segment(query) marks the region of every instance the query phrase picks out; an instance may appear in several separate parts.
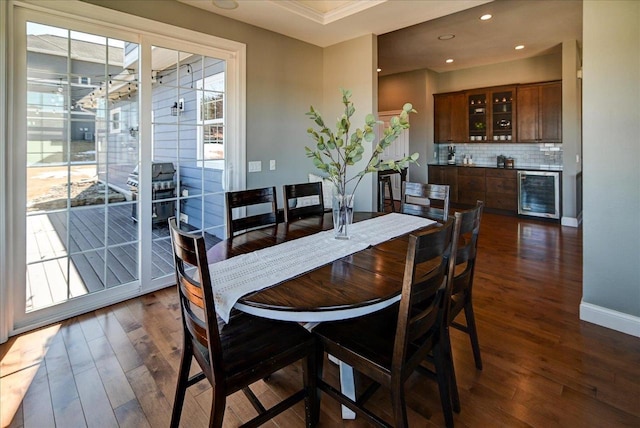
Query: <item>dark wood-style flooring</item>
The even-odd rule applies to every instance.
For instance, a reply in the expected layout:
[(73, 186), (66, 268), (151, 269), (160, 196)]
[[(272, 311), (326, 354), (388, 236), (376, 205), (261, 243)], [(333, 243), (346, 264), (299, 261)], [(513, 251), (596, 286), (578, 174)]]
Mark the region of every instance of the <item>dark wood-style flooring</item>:
[[(544, 222), (485, 214), (482, 225), (474, 295), (484, 369), (477, 372), (466, 335), (452, 330), (453, 348), (462, 412), (454, 417), (457, 427), (603, 427), (640, 426), (640, 339), (581, 321), (578, 314), (582, 291), (582, 230)], [(87, 426), (164, 427), (169, 425), (181, 345), (181, 331), (175, 289), (169, 288), (12, 338), (0, 348), (1, 426), (22, 427), (82, 427)], [(415, 373), (407, 384), (410, 426), (444, 426), (435, 382)], [(259, 397), (269, 404), (294, 390), (300, 384), (300, 366), (292, 366), (253, 386)], [(204, 381), (187, 394), (182, 424), (187, 427), (205, 427), (212, 393)], [(241, 393), (232, 395), (226, 404), (225, 427), (237, 426), (254, 414), (251, 406)], [(339, 404), (323, 396), (320, 427), (353, 427), (368, 426), (363, 420), (341, 421)], [(304, 414), (301, 403), (272, 421), (267, 426), (302, 427)], [(371, 406), (387, 416), (390, 409), (387, 390), (379, 389), (371, 400)], [(337, 382), (337, 367), (327, 361), (325, 371)]]

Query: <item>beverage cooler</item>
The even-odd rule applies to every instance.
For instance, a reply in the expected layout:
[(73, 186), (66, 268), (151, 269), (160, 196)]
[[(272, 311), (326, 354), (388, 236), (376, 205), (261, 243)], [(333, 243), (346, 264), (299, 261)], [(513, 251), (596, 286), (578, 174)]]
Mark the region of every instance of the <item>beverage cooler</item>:
[(555, 219), (560, 219), (560, 172), (544, 171), (518, 171), (518, 214)]

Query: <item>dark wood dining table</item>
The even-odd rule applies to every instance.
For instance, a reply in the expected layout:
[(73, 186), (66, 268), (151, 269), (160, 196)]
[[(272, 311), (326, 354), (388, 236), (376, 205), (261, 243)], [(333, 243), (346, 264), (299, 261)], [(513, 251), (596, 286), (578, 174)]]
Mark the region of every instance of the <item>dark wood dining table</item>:
[[(274, 286), (245, 295), (233, 306), (242, 311), (267, 318), (310, 323), (346, 319), (364, 315), (381, 309), (399, 300), (402, 284), (409, 235), (403, 235), (334, 261), (297, 277), (289, 279)], [(213, 263), (333, 228), (332, 212), (321, 216), (311, 217), (247, 232), (217, 243), (207, 253), (209, 263)], [(383, 213), (375, 213), (355, 212), (354, 222), (370, 219)]]
[[(264, 289), (247, 294), (237, 301), (234, 308), (260, 317), (305, 323), (310, 330), (319, 322), (341, 320), (365, 315), (385, 308), (400, 300), (409, 234), (405, 234), (339, 259), (308, 272)], [(220, 242), (209, 249), (207, 253), (209, 263), (214, 263), (333, 228), (333, 216), (330, 212), (320, 216), (310, 217), (287, 223), (282, 223), (244, 233)], [(341, 388), (344, 394), (355, 400), (353, 368), (340, 361), (332, 360), (339, 364)], [(355, 212), (353, 221), (358, 222), (385, 214), (370, 212)], [(346, 407), (342, 406), (343, 419), (354, 419), (356, 414)]]

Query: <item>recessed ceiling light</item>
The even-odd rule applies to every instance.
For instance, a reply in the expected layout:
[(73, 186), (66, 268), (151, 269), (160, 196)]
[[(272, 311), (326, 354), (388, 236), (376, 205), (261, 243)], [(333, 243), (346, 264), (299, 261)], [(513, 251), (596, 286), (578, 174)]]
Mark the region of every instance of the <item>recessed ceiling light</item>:
[(455, 35), (453, 34), (445, 34), (438, 36), (439, 41), (440, 40), (449, 40), (455, 38)]
[(492, 15), (490, 14), (485, 14), (481, 16), (480, 19), (481, 20), (485, 21), (491, 19), (492, 17)]
[(219, 8), (229, 10), (236, 9), (238, 6), (238, 2), (235, 0), (211, 0), (211, 3), (215, 6)]
[(517, 45), (516, 47), (515, 45), (515, 50), (520, 50), (524, 49), (525, 46), (523, 45)]
[(445, 62), (448, 63), (453, 63), (454, 61), (453, 59), (449, 58), (448, 60), (447, 58)]

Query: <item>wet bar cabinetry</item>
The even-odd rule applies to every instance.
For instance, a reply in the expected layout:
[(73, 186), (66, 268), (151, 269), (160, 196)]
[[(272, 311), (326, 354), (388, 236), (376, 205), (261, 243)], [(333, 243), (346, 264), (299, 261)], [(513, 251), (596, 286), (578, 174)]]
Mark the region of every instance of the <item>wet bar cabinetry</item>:
[(452, 204), (461, 207), (475, 206), (477, 200), (484, 200), (486, 209), (504, 213), (517, 214), (517, 171), (513, 169), (504, 169), (484, 167), (451, 166), (429, 165), (428, 182), (436, 184), (448, 184), (450, 188), (450, 199)]
[(517, 96), (518, 128), (518, 140), (522, 142), (541, 142), (558, 143), (562, 141), (562, 91), (561, 82), (550, 82), (546, 83), (529, 85), (522, 85), (518, 87)]
[(434, 94), (434, 143), (439, 144), (464, 143), (548, 142), (560, 143), (562, 139), (561, 125), (562, 98), (561, 81), (532, 84), (518, 84), (475, 89), (450, 93)]
[(437, 143), (445, 143), (449, 144), (466, 142), (468, 138), (466, 123), (466, 96), (464, 92), (458, 92), (439, 95), (434, 95), (434, 116), (435, 114), (434, 141)]

